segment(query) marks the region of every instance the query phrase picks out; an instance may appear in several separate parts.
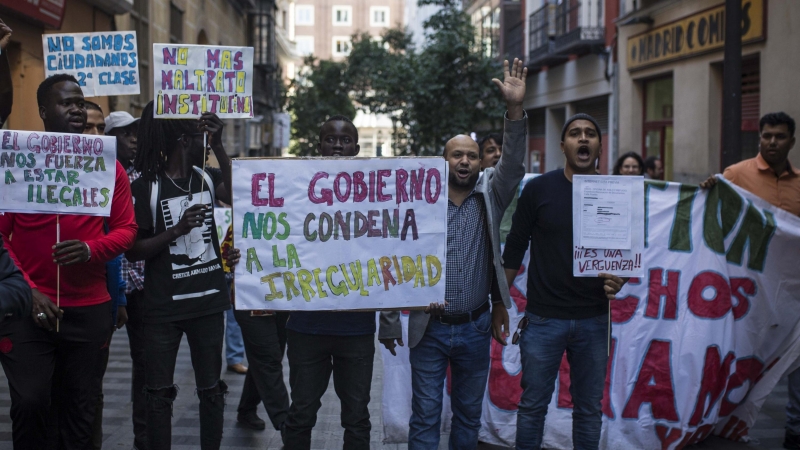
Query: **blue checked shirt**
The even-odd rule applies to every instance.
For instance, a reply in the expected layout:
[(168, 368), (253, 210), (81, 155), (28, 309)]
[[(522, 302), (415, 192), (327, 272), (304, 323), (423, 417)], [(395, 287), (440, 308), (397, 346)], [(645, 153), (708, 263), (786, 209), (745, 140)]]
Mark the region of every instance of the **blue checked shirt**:
[(474, 190), (459, 207), (448, 200), (448, 221), (446, 275), (446, 286), (445, 297), (448, 302), (445, 310), (447, 314), (462, 314), (476, 309), (488, 300), (492, 281), (491, 245), (489, 239), (485, 204), (482, 194)]
[[(127, 260), (123, 253), (121, 260), (121, 264), (122, 276), (126, 283), (125, 293), (129, 294), (135, 290), (140, 291), (144, 289), (144, 261), (139, 261), (131, 263)], [(131, 167), (127, 172), (129, 178), (129, 182), (131, 183), (140, 177), (140, 174)]]

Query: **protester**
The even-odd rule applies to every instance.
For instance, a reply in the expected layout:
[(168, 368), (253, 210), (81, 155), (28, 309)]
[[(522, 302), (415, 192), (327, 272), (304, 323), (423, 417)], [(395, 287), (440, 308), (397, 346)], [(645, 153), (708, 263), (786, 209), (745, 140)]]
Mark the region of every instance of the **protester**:
[[(130, 353), (132, 364), (131, 396), (132, 406), (132, 418), (134, 438), (133, 448), (143, 450), (147, 449), (146, 430), (146, 407), (144, 395), (144, 387), (145, 379), (143, 337), (144, 332), (142, 319), (143, 313), (144, 261), (129, 262), (125, 256), (121, 254), (121, 269), (125, 287), (127, 321), (125, 326), (129, 341)], [(117, 159), (125, 170), (130, 183), (139, 178), (140, 174), (134, 168), (133, 162), (136, 154), (139, 119), (123, 111), (117, 111), (109, 114), (105, 119), (105, 134), (116, 137), (117, 145)]]
[(645, 175), (645, 179), (659, 180), (663, 180), (664, 176), (663, 166), (662, 162), (659, 158), (654, 156), (650, 156), (644, 160)]
[(500, 133), (490, 133), (479, 141), (480, 157), (480, 170), (482, 171), (490, 167), (495, 167), (498, 163), (502, 155), (503, 137)]
[(31, 313), (32, 302), (31, 301), (31, 289), (22, 274), (17, 267), (6, 249), (3, 242), (2, 236), (0, 236), (0, 323), (0, 327), (4, 327), (12, 321), (23, 320)]
[(565, 168), (554, 170), (532, 180), (525, 186), (519, 199), (503, 254), (505, 273), (509, 286), (516, 277), (524, 255), (530, 243), (530, 260), (528, 268), (526, 311), (512, 342), (519, 341), (522, 366), (522, 394), (517, 415), (516, 449), (541, 449), (545, 417), (565, 350), (570, 364), (570, 378), (573, 407), (573, 447), (581, 449), (598, 449), (602, 424), (601, 405), (608, 358), (609, 326), (609, 303), (625, 282), (617, 276), (602, 274), (597, 278), (573, 277), (573, 214), (572, 175), (596, 175), (596, 163), (602, 153), (600, 128), (594, 118), (586, 114), (577, 114), (568, 120), (562, 130), (561, 148), (566, 160)]
[[(11, 398), (12, 435), (15, 448), (46, 448), (47, 430), (46, 422), (53, 382), (57, 380), (61, 386), (51, 394), (58, 396), (59, 446), (66, 449), (86, 449), (90, 444), (96, 402), (101, 386), (99, 373), (103, 365), (103, 347), (107, 342), (113, 325), (105, 264), (133, 245), (136, 233), (129, 186), (120, 164), (115, 164), (116, 176), (110, 216), (106, 218), (80, 215), (28, 214), (6, 213), (0, 217), (0, 233), (7, 239), (9, 252), (32, 289), (32, 318), (12, 323), (0, 331), (0, 341), (5, 338), (14, 351), (0, 352), (0, 359), (10, 384)], [(72, 75), (58, 74), (45, 79), (36, 93), (40, 114), (47, 132), (83, 133), (86, 122), (84, 97), (76, 79)], [(59, 221), (62, 241), (56, 243), (56, 228)], [(52, 302), (60, 291), (60, 309)], [(60, 287), (56, 282), (57, 266), (60, 266)]]
[[(235, 310), (236, 319), (241, 328), (245, 351), (251, 366), (246, 374), (238, 409), (237, 422), (251, 429), (262, 430), (266, 429), (266, 423), (258, 417), (257, 410), (259, 403), (263, 402), (268, 415), (275, 430), (280, 430), (289, 412), (289, 398), (284, 381), (282, 364), (285, 342), (281, 340), (278, 327), (279, 316), (272, 312), (239, 310)], [(233, 248), (233, 229), (231, 224), (221, 247), (226, 268), (233, 275), (233, 267), (239, 262), (240, 250)], [(231, 283), (232, 304), (235, 297), (235, 283)]]
[(613, 171), (613, 175), (633, 175), (640, 176), (644, 174), (644, 163), (640, 155), (634, 152), (629, 152), (619, 157), (614, 166)]
[[(369, 449), (371, 424), (368, 408), (374, 356), (375, 312), (331, 312), (319, 311), (311, 312), (292, 312), (286, 326), (292, 403), (282, 431), (285, 448), (295, 450), (309, 449), (311, 445), (311, 433), (316, 421), (321, 399), (327, 388), (332, 373), (336, 392), (341, 402), (341, 423), (344, 428), (344, 447), (352, 450)], [(321, 155), (327, 157), (353, 157), (359, 154), (358, 132), (351, 120), (343, 116), (336, 115), (329, 118), (320, 129), (318, 150)]]
[[(483, 396), (486, 388), (490, 358), (491, 328), (496, 339), (502, 342), (503, 327), (508, 328), (507, 308), (512, 307), (509, 292), (501, 265), (499, 227), (504, 211), (513, 198), (525, 172), (523, 162), (527, 140), (527, 117), (522, 107), (527, 73), (522, 61), (515, 59), (510, 71), (508, 61), (504, 61), (504, 81), (492, 80), (500, 89), (507, 105), (503, 155), (495, 168), (487, 168), (479, 179), (481, 164), (478, 145), (468, 136), (462, 135), (452, 138), (445, 147), (444, 156), (449, 166), (447, 218), (448, 222), (445, 303), (433, 303), (423, 311), (412, 311), (409, 316), (408, 329), (413, 397), (408, 440), (410, 449), (437, 449), (439, 442), (444, 382), (449, 365), (452, 381), (451, 404), (453, 415), (450, 438), (450, 449), (473, 449), (477, 447)], [(399, 312), (383, 312), (381, 316), (380, 342), (395, 356), (395, 343), (403, 345)], [(493, 305), (491, 317), (489, 299), (490, 293)]]
[[(725, 179), (765, 200), (774, 206), (784, 210), (795, 216), (800, 216), (800, 169), (792, 166), (788, 159), (788, 153), (794, 148), (796, 125), (794, 119), (784, 112), (765, 114), (760, 120), (760, 137), (759, 152), (757, 156), (740, 162), (725, 169), (723, 175)], [(788, 401), (786, 409), (786, 431), (783, 446), (788, 449), (800, 449), (800, 368), (789, 374), (788, 380)], [(712, 176), (700, 185), (707, 190), (715, 185), (717, 179)]]
[(0, 18), (0, 126), (1, 128), (12, 111), (13, 103), (13, 85), (11, 77), (10, 67), (6, 51), (11, 39), (12, 31)]
[[(135, 168), (142, 176), (131, 184), (139, 233), (133, 247), (125, 256), (131, 261), (145, 260), (143, 308), (145, 366), (146, 428), (148, 448), (154, 450), (171, 448), (171, 426), (172, 406), (179, 390), (173, 381), (177, 355), (183, 333), (188, 337), (200, 406), (200, 448), (219, 449), (223, 432), (223, 415), (227, 385), (220, 379), (224, 328), (224, 311), (231, 308), (220, 257), (218, 237), (213, 216), (214, 198), (230, 203), (231, 182), (230, 161), (222, 144), (223, 123), (214, 113), (203, 113), (200, 119), (167, 120), (154, 118), (152, 100), (145, 108), (139, 125)], [(210, 146), (223, 170), (201, 170), (208, 153), (202, 141), (207, 132)]]
[[(99, 375), (101, 386), (96, 405), (96, 409), (92, 432), (92, 447), (97, 450), (101, 449), (103, 436), (102, 427), (104, 396), (102, 389), (102, 382), (107, 368), (110, 348), (110, 342), (114, 329), (120, 329), (127, 320), (125, 289), (125, 284), (121, 272), (121, 261), (124, 256), (120, 255), (106, 264), (107, 289), (111, 297), (112, 311), (112, 321), (115, 325), (103, 350), (103, 364)], [(103, 135), (106, 126), (101, 107), (92, 101), (84, 100), (87, 113), (87, 119), (84, 134), (97, 135)], [(57, 424), (57, 414), (50, 413), (54, 419)], [(51, 411), (55, 408), (51, 407)]]

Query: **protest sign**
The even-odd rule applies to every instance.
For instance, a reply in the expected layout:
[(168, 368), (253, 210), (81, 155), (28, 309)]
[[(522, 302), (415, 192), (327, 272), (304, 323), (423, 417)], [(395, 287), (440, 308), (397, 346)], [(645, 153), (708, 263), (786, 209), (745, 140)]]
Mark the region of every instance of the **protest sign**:
[(99, 216), (109, 216), (114, 192), (116, 169), (116, 139), (112, 137), (62, 133), (0, 130), (0, 169), (3, 173), (4, 182), (0, 187), (0, 211), (26, 213), (77, 214)]
[(253, 102), (253, 47), (237, 47), (175, 44), (153, 44), (154, 67), (153, 86), (156, 94), (154, 104), (154, 114), (156, 118), (197, 118), (204, 112), (213, 112), (221, 118), (250, 118), (254, 117)]
[[(780, 378), (800, 365), (800, 280), (796, 277), (795, 261), (800, 249), (800, 219), (722, 180), (711, 191), (676, 183), (646, 182), (646, 243), (642, 258), (646, 277), (632, 279), (611, 303), (613, 328), (606, 384), (602, 403), (603, 421), (600, 449), (657, 448), (677, 450), (702, 440), (712, 434), (736, 441), (747, 440), (749, 428), (755, 423), (759, 409)], [(491, 348), (491, 364), (483, 407), (480, 441), (508, 447), (515, 442), (517, 405), (522, 394), (520, 350), (517, 345), (502, 346), (493, 341)], [(385, 368), (383, 404), (384, 443), (406, 442), (410, 407), (404, 416), (396, 410), (412, 396), (407, 352), (396, 357), (381, 348)], [(543, 447), (551, 449), (572, 449), (572, 403), (569, 391), (569, 363), (563, 358), (546, 418)], [(526, 308), (528, 254), (511, 288), (510, 329), (515, 330)]]
[(48, 34), (42, 35), (46, 77), (60, 73), (67, 73), (75, 76), (85, 96), (89, 97), (100, 96), (140, 94), (140, 81), (138, 69), (138, 50), (135, 31), (110, 31), (106, 32), (62, 34)]
[(233, 204), (234, 243), (243, 255), (236, 269), (236, 308), (247, 310), (340, 310), (420, 307), (444, 300), (447, 193), (447, 164), (442, 158), (308, 159), (233, 159)]
[(622, 277), (637, 277), (645, 275), (642, 265), (642, 253), (644, 246), (644, 179), (639, 176), (599, 176), (573, 175), (573, 275), (577, 277), (594, 277), (601, 273), (608, 273)]
[(228, 229), (232, 222), (232, 212), (231, 208), (221, 207), (214, 206), (214, 218), (217, 229), (218, 239), (221, 245), (224, 239)]

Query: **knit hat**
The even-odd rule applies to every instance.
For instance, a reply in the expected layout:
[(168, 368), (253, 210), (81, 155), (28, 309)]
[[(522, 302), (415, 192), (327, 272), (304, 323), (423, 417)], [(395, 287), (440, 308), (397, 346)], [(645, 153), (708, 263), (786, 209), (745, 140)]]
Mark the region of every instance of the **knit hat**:
[(568, 128), (571, 123), (577, 120), (586, 120), (591, 122), (594, 126), (598, 134), (598, 139), (602, 140), (602, 135), (600, 127), (595, 119), (591, 116), (587, 114), (583, 113), (578, 113), (569, 118), (566, 122), (562, 129), (561, 137), (561, 141), (563, 142)]

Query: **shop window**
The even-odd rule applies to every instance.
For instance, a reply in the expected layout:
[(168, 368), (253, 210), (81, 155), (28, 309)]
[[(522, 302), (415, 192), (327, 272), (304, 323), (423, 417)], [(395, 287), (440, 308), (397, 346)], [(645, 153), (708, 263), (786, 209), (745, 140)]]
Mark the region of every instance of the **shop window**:
[(673, 140), (674, 136), (673, 123), (673, 93), (674, 89), (673, 78), (671, 77), (651, 80), (645, 82), (644, 87), (645, 94), (644, 99), (643, 153), (644, 158), (654, 156), (661, 159), (664, 170), (664, 179), (670, 181), (673, 177)]

